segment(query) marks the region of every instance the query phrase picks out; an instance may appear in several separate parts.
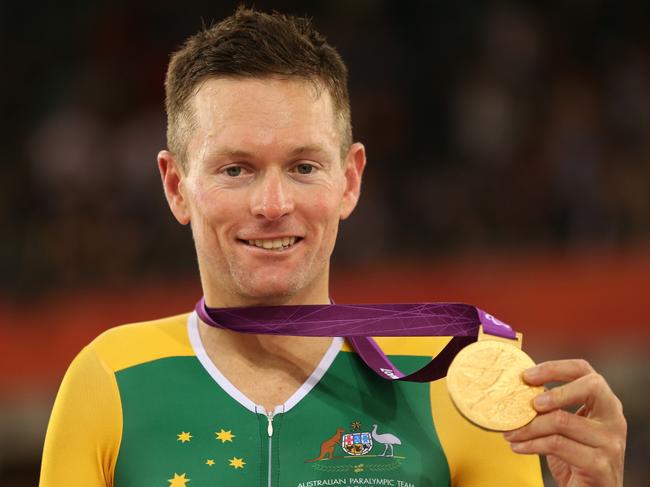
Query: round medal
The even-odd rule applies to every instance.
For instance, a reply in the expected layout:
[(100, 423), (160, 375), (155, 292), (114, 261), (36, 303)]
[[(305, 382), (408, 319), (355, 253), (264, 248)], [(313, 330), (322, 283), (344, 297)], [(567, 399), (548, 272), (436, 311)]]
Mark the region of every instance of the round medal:
[(494, 340), (482, 340), (463, 348), (456, 356), (450, 366), (447, 375), (447, 387), (453, 403), (465, 418), (483, 428), (496, 431), (509, 431), (523, 426), (532, 420), (537, 414), (531, 401), (545, 390), (542, 386), (532, 387), (523, 382), (522, 375), (524, 370), (535, 365), (534, 361), (522, 350), (511, 344)]

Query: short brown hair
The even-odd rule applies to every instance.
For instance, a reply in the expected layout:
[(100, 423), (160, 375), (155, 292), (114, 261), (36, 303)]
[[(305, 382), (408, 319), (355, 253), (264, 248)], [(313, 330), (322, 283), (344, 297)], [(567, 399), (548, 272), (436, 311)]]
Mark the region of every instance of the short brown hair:
[(242, 78), (275, 76), (304, 79), (313, 83), (318, 90), (324, 88), (330, 93), (340, 125), (342, 157), (352, 144), (349, 98), (347, 84), (347, 69), (339, 54), (313, 27), (310, 19), (274, 13), (268, 14), (240, 6), (233, 15), (187, 39), (180, 49), (172, 54), (165, 80), (168, 148), (179, 157), (182, 166), (186, 167), (187, 134), (191, 131), (194, 118), (189, 102), (203, 80), (210, 78)]

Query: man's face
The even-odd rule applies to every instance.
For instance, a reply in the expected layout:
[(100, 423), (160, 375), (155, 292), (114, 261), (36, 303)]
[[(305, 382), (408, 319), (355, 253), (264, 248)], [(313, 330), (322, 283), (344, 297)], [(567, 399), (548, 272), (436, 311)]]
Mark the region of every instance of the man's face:
[(298, 80), (252, 79), (211, 79), (204, 82), (192, 100), (196, 124), (188, 142), (187, 170), (183, 172), (170, 153), (163, 151), (159, 156), (159, 164), (169, 202), (176, 217), (182, 223), (191, 223), (206, 301), (211, 306), (231, 306), (260, 304), (321, 303), (328, 302), (329, 261), (335, 242), (339, 221), (349, 215), (356, 204), (365, 158), (363, 146), (354, 144), (343, 162), (340, 157), (341, 138), (329, 93), (322, 89), (319, 96), (311, 83)]

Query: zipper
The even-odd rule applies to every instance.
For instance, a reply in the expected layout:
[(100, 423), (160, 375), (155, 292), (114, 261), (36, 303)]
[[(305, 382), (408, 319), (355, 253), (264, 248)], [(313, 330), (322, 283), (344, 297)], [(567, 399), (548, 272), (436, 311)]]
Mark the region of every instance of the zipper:
[(267, 413), (267, 418), (268, 422), (267, 431), (269, 438), (271, 438), (273, 434), (273, 422), (274, 412), (271, 412)]
[(267, 487), (272, 487), (272, 444), (273, 426), (273, 422), (274, 412), (267, 412), (267, 418), (268, 422), (267, 426), (268, 442), (268, 476)]

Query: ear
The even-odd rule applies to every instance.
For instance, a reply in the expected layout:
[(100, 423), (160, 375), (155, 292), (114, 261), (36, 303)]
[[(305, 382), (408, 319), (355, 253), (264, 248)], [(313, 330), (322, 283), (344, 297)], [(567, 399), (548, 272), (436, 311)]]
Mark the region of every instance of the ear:
[(366, 163), (365, 147), (360, 143), (354, 143), (350, 148), (346, 157), (345, 166), (345, 174), (346, 184), (341, 207), (340, 218), (343, 220), (349, 217), (356, 205), (360, 195), (361, 182), (363, 173)]
[(159, 151), (157, 158), (158, 166), (160, 173), (166, 198), (172, 213), (179, 223), (186, 226), (190, 221), (190, 211), (184, 188), (185, 174), (179, 162), (173, 154), (167, 150)]

